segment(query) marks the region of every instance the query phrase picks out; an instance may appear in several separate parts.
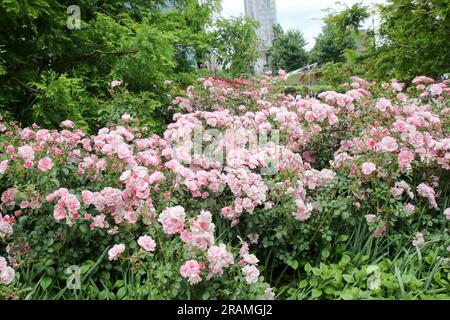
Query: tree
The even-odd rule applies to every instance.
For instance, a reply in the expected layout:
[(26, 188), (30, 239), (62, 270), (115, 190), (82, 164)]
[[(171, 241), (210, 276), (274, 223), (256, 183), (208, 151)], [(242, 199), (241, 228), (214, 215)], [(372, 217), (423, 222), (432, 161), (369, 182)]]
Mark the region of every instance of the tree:
[(321, 34), (317, 37), (315, 45), (311, 53), (310, 61), (319, 63), (334, 62), (343, 62), (347, 59), (344, 54), (347, 50), (363, 50), (365, 46), (365, 33), (360, 29), (364, 20), (369, 17), (368, 7), (358, 3), (350, 7), (347, 6), (343, 11), (329, 13), (324, 20), (325, 24)]
[(333, 25), (336, 29), (344, 30), (349, 28), (357, 33), (360, 29), (362, 24), (370, 15), (368, 11), (369, 7), (361, 4), (362, 3), (357, 3), (349, 7), (345, 5), (345, 9), (339, 12), (335, 12), (330, 14), (325, 18), (325, 22), (329, 25)]
[(345, 49), (356, 49), (356, 42), (354, 38), (351, 30), (347, 29), (343, 31), (336, 28), (330, 25), (325, 25), (323, 29), (321, 34), (316, 38), (316, 42), (310, 54), (310, 62), (315, 62), (321, 64), (329, 62), (344, 62), (345, 58), (344, 53)]
[(410, 80), (417, 75), (427, 75), (433, 77), (438, 77), (450, 71), (450, 43), (449, 39), (450, 29), (450, 8), (448, 0), (389, 0), (386, 6), (380, 6), (381, 19), (380, 32), (380, 44), (374, 53), (369, 53), (366, 62), (371, 70), (371, 75), (385, 78), (390, 77), (395, 77), (401, 80)]
[(70, 117), (79, 122), (85, 121), (93, 129), (106, 123), (98, 123), (98, 112), (106, 105), (114, 105), (108, 89), (112, 80), (123, 80), (131, 101), (141, 97), (144, 102), (137, 112), (153, 109), (156, 104), (165, 105), (167, 87), (163, 84), (166, 79), (176, 79), (184, 72), (190, 72), (186, 62), (190, 57), (181, 53), (188, 49), (201, 57), (205, 56), (208, 39), (207, 25), (211, 23), (212, 16), (219, 5), (219, 0), (171, 0), (169, 8), (164, 0), (109, 1), (81, 0), (76, 2), (81, 12), (80, 28), (68, 28), (66, 23), (70, 17), (67, 10), (72, 1), (37, 0), (31, 1), (9, 0), (0, 2), (0, 29), (0, 111), (7, 111), (25, 126), (35, 121), (53, 127), (66, 117)]
[(212, 53), (216, 56), (218, 61), (222, 66), (223, 70), (229, 72), (234, 76), (245, 74), (250, 74), (254, 73), (254, 66), (262, 51), (260, 41), (257, 36), (256, 30), (258, 26), (257, 22), (247, 17), (233, 17), (229, 19), (218, 19), (215, 25), (215, 30), (212, 39)]
[(308, 61), (308, 55), (304, 47), (305, 47), (307, 43), (302, 33), (296, 30), (289, 30), (285, 33), (279, 24), (274, 26), (274, 38), (272, 46), (272, 64), (275, 69), (282, 69), (288, 72), (295, 70), (305, 65)]

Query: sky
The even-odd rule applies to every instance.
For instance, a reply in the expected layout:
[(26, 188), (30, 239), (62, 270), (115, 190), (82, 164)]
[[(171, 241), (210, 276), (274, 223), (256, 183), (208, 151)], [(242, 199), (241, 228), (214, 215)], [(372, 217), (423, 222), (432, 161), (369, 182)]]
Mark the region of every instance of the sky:
[[(344, 8), (344, 6), (337, 6), (336, 4), (337, 0), (277, 0), (277, 18), (284, 30), (293, 29), (297, 29), (301, 31), (308, 42), (306, 48), (310, 49), (314, 46), (315, 38), (320, 34), (323, 23), (321, 20), (327, 13), (322, 11), (324, 9), (331, 8), (335, 9)], [(243, 15), (245, 13), (244, 6), (244, 0), (222, 0), (222, 16), (226, 17)], [(339, 2), (350, 6), (355, 3), (362, 2), (365, 4), (382, 3), (387, 2), (384, 0), (340, 0)]]

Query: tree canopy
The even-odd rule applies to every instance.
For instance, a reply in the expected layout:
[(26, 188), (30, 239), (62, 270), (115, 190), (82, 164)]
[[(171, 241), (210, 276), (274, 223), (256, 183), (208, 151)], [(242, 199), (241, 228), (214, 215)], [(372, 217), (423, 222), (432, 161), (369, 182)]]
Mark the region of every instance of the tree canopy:
[(31, 1), (5, 0), (0, 3), (0, 44), (0, 89), (2, 93), (0, 100), (0, 108), (9, 112), (26, 125), (38, 120), (45, 125), (53, 126), (66, 118), (86, 122), (86, 126), (96, 127), (100, 112), (108, 112), (112, 99), (108, 86), (113, 79), (122, 80), (129, 98), (140, 105), (140, 111), (152, 113), (156, 106), (161, 105), (165, 90), (164, 79), (183, 79), (182, 75), (192, 71), (192, 56), (202, 59), (207, 55), (209, 40), (206, 26), (212, 22), (212, 15), (220, 6), (220, 0), (172, 0), (169, 7), (166, 1), (97, 1), (85, 0), (77, 1), (81, 25), (69, 28), (67, 23), (74, 23), (70, 1), (39, 0)]
[(344, 54), (346, 50), (354, 50), (361, 46), (361, 28), (363, 21), (369, 17), (368, 7), (358, 3), (357, 3), (349, 7), (347, 6), (343, 11), (329, 13), (324, 20), (325, 24), (321, 33), (316, 39), (315, 45), (311, 52), (310, 61), (322, 64), (328, 62), (343, 62), (347, 59)]
[(379, 45), (374, 53), (369, 53), (367, 61), (371, 68), (376, 67), (373, 71), (374, 76), (386, 75), (410, 81), (415, 75), (427, 75), (433, 77), (439, 77), (446, 73), (450, 72), (450, 8), (448, 0), (389, 0), (386, 6), (379, 6), (381, 21), (379, 33)]
[(275, 69), (282, 69), (288, 72), (298, 69), (305, 65), (308, 61), (308, 54), (305, 48), (307, 43), (302, 33), (297, 30), (289, 30), (285, 33), (279, 24), (274, 26), (274, 38), (272, 46), (272, 64)]
[(234, 76), (242, 74), (249, 74), (254, 73), (254, 66), (258, 58), (261, 54), (261, 43), (257, 36), (256, 30), (258, 23), (253, 19), (246, 17), (233, 17), (229, 19), (220, 18), (216, 21), (211, 44), (212, 50), (223, 70), (230, 73)]

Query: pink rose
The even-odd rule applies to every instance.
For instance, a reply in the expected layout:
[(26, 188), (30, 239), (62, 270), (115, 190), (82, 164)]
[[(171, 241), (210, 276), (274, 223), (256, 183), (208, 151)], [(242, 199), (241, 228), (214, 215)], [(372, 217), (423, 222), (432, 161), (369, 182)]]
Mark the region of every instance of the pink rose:
[(119, 159), (126, 159), (130, 157), (131, 155), (131, 153), (127, 146), (128, 145), (121, 143), (117, 148), (117, 152)]
[(391, 101), (383, 98), (382, 98), (380, 99), (379, 99), (376, 105), (376, 108), (383, 112), (386, 112), (387, 108), (392, 108), (392, 104)]
[(437, 208), (437, 204), (435, 200), (435, 192), (433, 188), (424, 183), (422, 183), (417, 186), (417, 191), (420, 196), (427, 198), (432, 207)]
[(387, 136), (380, 141), (377, 146), (380, 151), (389, 152), (397, 151), (398, 145), (396, 141), (393, 137)]
[(120, 86), (122, 83), (122, 81), (118, 80), (113, 80), (111, 83), (111, 87), (114, 88)]
[(122, 122), (126, 123), (133, 119), (130, 114), (126, 113), (122, 115), (121, 120)]
[(1, 256), (0, 257), (0, 271), (7, 267), (7, 262), (5, 258)]
[(412, 242), (413, 246), (418, 246), (424, 243), (425, 241), (422, 233), (418, 232), (417, 232), (413, 241)]
[(149, 184), (152, 184), (160, 180), (163, 180), (165, 177), (163, 173), (159, 171), (156, 171), (149, 176), (148, 181)]
[(55, 207), (53, 214), (55, 219), (59, 221), (67, 217), (67, 211), (63, 208), (59, 207)]
[(414, 153), (407, 149), (403, 149), (399, 154), (398, 156), (398, 160), (399, 164), (401, 167), (405, 167), (409, 165), (414, 159)]
[(39, 159), (38, 165), (38, 169), (43, 172), (47, 171), (52, 169), (53, 165), (52, 159), (47, 157), (40, 160)]
[(448, 220), (449, 218), (450, 220), (450, 208), (448, 208), (444, 210), (444, 214)]
[(62, 122), (61, 121), (60, 127), (63, 128), (72, 128), (74, 127), (74, 123), (70, 120), (66, 120)]
[(18, 148), (18, 150), (17, 155), (23, 159), (26, 160), (33, 160), (35, 156), (34, 151), (34, 150), (31, 146), (27, 145), (25, 145)]
[(425, 89), (426, 88), (425, 85), (421, 84), (417, 85), (416, 88), (417, 90), (421, 90), (421, 91)]
[(434, 96), (442, 94), (443, 91), (441, 86), (438, 84), (434, 84), (429, 86), (429, 89), (432, 95)]
[(164, 231), (167, 235), (171, 235), (182, 232), (184, 230), (184, 226), (185, 212), (184, 208), (180, 206), (176, 206), (174, 207), (169, 207), (164, 210), (160, 215), (158, 219), (162, 226)]
[(94, 195), (91, 191), (85, 190), (86, 191), (82, 191), (82, 199), (85, 204), (89, 205), (93, 203), (94, 199)]
[(121, 253), (123, 253), (125, 249), (125, 245), (123, 244), (115, 244), (108, 252), (109, 260), (112, 261), (117, 260)]
[(187, 278), (190, 284), (193, 285), (200, 282), (202, 280), (200, 274), (202, 267), (197, 261), (192, 259), (188, 261), (180, 267), (180, 273), (183, 278)]
[(253, 284), (257, 282), (259, 277), (260, 273), (256, 266), (252, 265), (247, 265), (242, 268), (242, 271), (245, 276), (246, 282), (249, 284)]
[(140, 246), (146, 251), (151, 252), (155, 251), (156, 245), (155, 241), (149, 236), (148, 235), (144, 235), (144, 236), (139, 237), (138, 242), (139, 246)]
[(13, 268), (9, 267), (6, 267), (1, 270), (0, 268), (0, 283), (7, 285), (11, 283), (13, 280), (15, 276), (15, 272)]
[(29, 167), (30, 169), (33, 165), (33, 162), (31, 160), (27, 160), (25, 161), (23, 166), (28, 169)]
[(405, 102), (407, 101), (407, 97), (404, 93), (401, 93), (397, 94), (397, 97), (400, 101)]
[(4, 174), (6, 171), (8, 167), (8, 160), (3, 160), (5, 161), (1, 161), (0, 164), (0, 174)]
[(374, 163), (370, 162), (367, 162), (362, 164), (362, 171), (364, 175), (369, 175), (376, 170), (376, 165)]
[(21, 209), (25, 209), (29, 207), (29, 202), (25, 200), (23, 201), (21, 201), (19, 205), (19, 206)]

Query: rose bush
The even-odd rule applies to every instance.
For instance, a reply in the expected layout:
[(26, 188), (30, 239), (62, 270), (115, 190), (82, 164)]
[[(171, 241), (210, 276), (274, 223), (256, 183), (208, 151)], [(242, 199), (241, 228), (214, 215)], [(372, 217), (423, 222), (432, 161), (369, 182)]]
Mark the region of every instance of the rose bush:
[[(261, 79), (227, 82), (217, 78), (200, 79), (198, 84), (188, 88), (185, 97), (175, 97), (170, 108), (176, 113), (162, 136), (149, 135), (129, 113), (121, 117), (121, 121), (89, 137), (70, 120), (64, 121), (59, 130), (40, 129), (38, 124), (26, 129), (4, 120), (0, 125), (1, 136), (0, 179), (2, 185), (0, 238), (4, 245), (0, 255), (5, 256), (0, 289), (4, 296), (61, 298), (72, 296), (66, 285), (66, 269), (73, 265), (80, 266), (81, 290), (72, 293), (77, 297), (104, 298), (274, 298), (273, 286), (282, 299), (299, 279), (309, 276), (298, 267), (323, 262), (338, 262), (344, 252), (364, 253), (374, 265), (384, 256), (395, 260), (394, 254), (406, 246), (436, 252), (429, 264), (436, 266), (436, 272), (448, 272), (449, 243), (448, 224), (450, 151), (448, 82), (437, 82), (425, 77), (415, 78), (411, 87), (394, 80), (380, 85), (354, 77), (352, 84), (344, 84), (345, 93), (323, 92), (316, 98), (296, 99), (282, 91), (284, 73), (279, 78), (268, 75)], [(427, 286), (441, 291), (450, 282), (431, 279)], [(313, 299), (322, 296), (322, 291), (314, 287)]]

